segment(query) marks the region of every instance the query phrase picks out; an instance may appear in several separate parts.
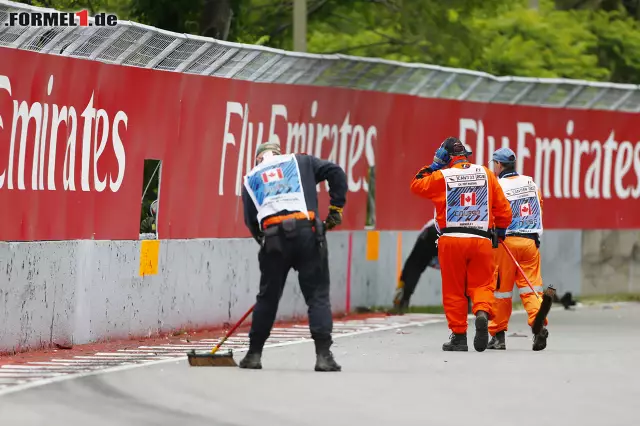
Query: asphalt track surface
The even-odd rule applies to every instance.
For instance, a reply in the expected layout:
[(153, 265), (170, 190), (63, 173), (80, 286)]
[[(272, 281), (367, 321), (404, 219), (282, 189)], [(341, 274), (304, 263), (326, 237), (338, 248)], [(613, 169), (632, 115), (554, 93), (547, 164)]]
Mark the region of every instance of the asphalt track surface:
[(640, 304), (622, 304), (580, 308), (575, 311), (552, 310), (549, 344), (544, 352), (531, 352), (531, 339), (522, 315), (513, 315), (507, 341), (507, 351), (477, 353), (472, 348), (473, 321), (470, 322), (469, 353), (444, 353), (440, 346), (448, 337), (447, 325), (439, 323), (337, 338), (333, 351), (344, 370), (338, 373), (318, 373), (313, 371), (314, 357), (312, 343), (305, 343), (266, 349), (263, 356), (263, 370), (252, 371), (233, 368), (190, 367), (182, 360), (63, 381), (0, 396), (0, 416), (3, 425), (19, 425), (203, 425), (216, 426), (439, 425), (509, 426), (544, 425), (639, 425), (637, 406), (640, 398)]

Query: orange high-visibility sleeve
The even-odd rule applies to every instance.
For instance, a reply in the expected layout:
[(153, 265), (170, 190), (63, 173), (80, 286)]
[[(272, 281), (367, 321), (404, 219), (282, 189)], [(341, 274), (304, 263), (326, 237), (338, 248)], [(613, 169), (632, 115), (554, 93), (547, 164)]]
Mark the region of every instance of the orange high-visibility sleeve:
[(425, 198), (429, 199), (433, 202), (435, 210), (437, 224), (441, 229), (446, 227), (446, 185), (444, 175), (439, 170), (429, 174), (424, 167), (416, 174), (410, 185), (410, 189), (413, 193)]
[(443, 193), (446, 189), (444, 183), (444, 177), (440, 171), (436, 171), (431, 174), (424, 170), (428, 167), (424, 166), (414, 177), (411, 183), (410, 188), (413, 193), (432, 200), (438, 197), (442, 198)]
[(511, 206), (504, 193), (502, 188), (497, 179), (496, 176), (485, 167), (486, 172), (489, 177), (489, 185), (492, 197), (491, 209), (493, 217), (493, 221), (496, 228), (508, 228), (512, 221), (512, 211)]

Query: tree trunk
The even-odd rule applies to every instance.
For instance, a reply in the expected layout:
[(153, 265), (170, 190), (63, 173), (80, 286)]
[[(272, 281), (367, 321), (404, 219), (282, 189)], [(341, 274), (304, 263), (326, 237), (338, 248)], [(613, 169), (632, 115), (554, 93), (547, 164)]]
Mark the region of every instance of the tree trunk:
[(231, 7), (231, 0), (205, 0), (203, 12), (201, 18), (200, 27), (202, 36), (211, 37), (220, 40), (227, 40), (229, 33), (230, 26), (233, 13)]

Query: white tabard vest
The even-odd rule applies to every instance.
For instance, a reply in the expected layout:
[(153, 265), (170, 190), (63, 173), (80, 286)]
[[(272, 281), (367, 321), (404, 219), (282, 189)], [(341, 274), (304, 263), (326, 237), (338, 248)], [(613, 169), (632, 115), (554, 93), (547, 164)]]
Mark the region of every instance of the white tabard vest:
[(446, 228), (464, 228), (487, 231), (489, 226), (489, 196), (488, 177), (484, 167), (472, 164), (469, 168), (451, 168), (441, 170), (446, 182)]
[(293, 212), (303, 212), (308, 215), (308, 211), (301, 180), (300, 170), (294, 153), (267, 158), (261, 163), (252, 169), (244, 178), (244, 185), (255, 205), (258, 212), (257, 218), (260, 223), (267, 216), (286, 210)]
[(507, 231), (507, 234), (522, 233), (537, 233), (540, 237), (543, 232), (541, 209), (538, 196), (538, 188), (532, 178), (524, 175), (520, 175), (512, 178), (502, 178), (498, 180), (506, 197), (511, 205), (513, 219)]

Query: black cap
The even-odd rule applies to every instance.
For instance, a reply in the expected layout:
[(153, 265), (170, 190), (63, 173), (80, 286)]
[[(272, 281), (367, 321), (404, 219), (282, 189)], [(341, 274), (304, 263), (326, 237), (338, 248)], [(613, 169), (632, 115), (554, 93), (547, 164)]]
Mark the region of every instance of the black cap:
[(448, 152), (450, 156), (468, 156), (472, 155), (472, 151), (466, 149), (464, 145), (458, 138), (452, 137), (447, 137), (444, 141), (441, 146), (443, 148)]

